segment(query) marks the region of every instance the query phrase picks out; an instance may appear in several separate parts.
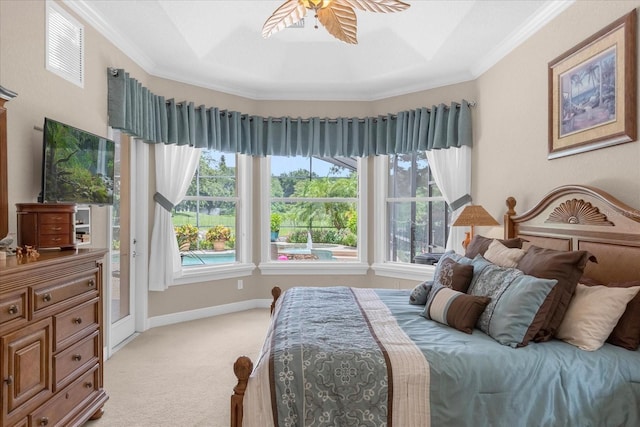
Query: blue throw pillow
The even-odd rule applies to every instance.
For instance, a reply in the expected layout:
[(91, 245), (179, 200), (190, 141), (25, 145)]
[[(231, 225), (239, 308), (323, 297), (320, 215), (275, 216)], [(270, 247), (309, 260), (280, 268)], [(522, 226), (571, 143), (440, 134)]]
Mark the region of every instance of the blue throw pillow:
[(513, 347), (525, 347), (543, 325), (536, 319), (536, 315), (542, 307), (544, 301), (557, 283), (556, 279), (541, 279), (526, 275), (518, 269), (496, 266), (478, 255), (473, 261), (474, 269), (474, 277), (468, 291), (471, 295), (491, 297), (491, 301), (478, 320), (477, 327), (500, 343)]
[(427, 301), (429, 293), (431, 289), (433, 282), (431, 281), (426, 281), (421, 283), (415, 287), (410, 295), (409, 302), (414, 305), (425, 305)]

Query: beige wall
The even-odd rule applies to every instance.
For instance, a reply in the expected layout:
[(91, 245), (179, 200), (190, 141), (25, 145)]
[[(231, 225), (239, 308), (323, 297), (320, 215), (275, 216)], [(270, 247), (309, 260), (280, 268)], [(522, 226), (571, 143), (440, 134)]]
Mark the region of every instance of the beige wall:
[[(18, 93), (18, 97), (7, 104), (8, 110), (10, 231), (15, 231), (15, 203), (35, 201), (40, 189), (41, 132), (34, 130), (48, 116), (101, 135), (107, 133), (106, 68), (112, 66), (125, 69), (155, 93), (226, 109), (267, 116), (320, 116), (325, 117), (374, 115), (463, 99), (478, 102), (473, 111), (474, 131), (473, 195), (476, 202), (483, 204), (497, 219), (503, 217), (505, 196), (514, 195), (518, 200), (517, 211), (522, 212), (549, 190), (558, 185), (572, 183), (596, 185), (610, 192), (628, 204), (640, 207), (640, 144), (636, 142), (554, 160), (547, 160), (547, 63), (562, 53), (638, 5), (640, 1), (579, 1), (476, 80), (422, 92), (371, 102), (322, 102), (256, 101), (150, 76), (90, 27), (86, 25), (86, 82), (83, 90), (46, 71), (44, 65), (44, 1), (0, 0), (0, 84)], [(371, 273), (366, 276), (261, 276), (257, 270), (252, 276), (244, 278), (244, 290), (237, 291), (236, 279), (174, 287), (165, 292), (149, 293), (149, 316), (157, 316), (256, 298), (267, 298), (272, 285), (292, 286), (300, 283), (320, 285), (331, 283), (359, 286), (394, 287), (411, 287), (414, 282), (377, 277)], [(93, 214), (94, 244), (106, 247), (106, 208), (96, 208)], [(252, 223), (257, 237), (261, 231), (257, 214)], [(254, 193), (254, 205), (258, 206), (260, 194)], [(254, 248), (254, 259), (259, 260), (259, 248)], [(373, 224), (372, 209), (369, 209), (369, 224)], [(254, 180), (254, 188), (258, 188), (258, 176)], [(369, 252), (372, 261), (373, 248), (371, 242)], [(500, 233), (494, 229), (485, 232)]]
[(640, 5), (640, 1), (578, 1), (501, 61), (477, 79), (478, 103), (474, 117), (474, 147), (473, 194), (476, 202), (483, 204), (497, 219), (504, 214), (506, 196), (513, 195), (518, 202), (515, 211), (522, 213), (528, 209), (548, 191), (561, 184), (584, 184), (599, 187), (634, 207), (640, 207), (640, 143), (633, 142), (547, 161), (548, 98), (547, 83), (548, 63), (596, 32)]

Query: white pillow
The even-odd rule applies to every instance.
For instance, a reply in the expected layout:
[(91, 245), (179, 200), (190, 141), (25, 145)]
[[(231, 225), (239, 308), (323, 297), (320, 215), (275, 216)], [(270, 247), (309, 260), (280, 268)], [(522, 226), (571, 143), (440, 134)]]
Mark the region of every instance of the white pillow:
[(484, 258), (496, 265), (508, 268), (513, 268), (517, 267), (518, 261), (524, 256), (525, 252), (524, 250), (517, 248), (509, 248), (505, 246), (495, 238), (490, 244), (484, 255)]
[(640, 291), (640, 286), (625, 288), (617, 288), (602, 286), (587, 286), (579, 283), (574, 294), (564, 317), (556, 333), (556, 337), (578, 347), (583, 350), (592, 351), (596, 350), (602, 346), (609, 336), (627, 307), (627, 303)]

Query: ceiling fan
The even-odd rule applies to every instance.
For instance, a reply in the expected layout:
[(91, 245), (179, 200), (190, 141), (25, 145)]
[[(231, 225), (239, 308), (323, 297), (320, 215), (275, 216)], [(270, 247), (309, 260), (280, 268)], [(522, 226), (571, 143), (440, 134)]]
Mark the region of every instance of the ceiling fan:
[[(411, 5), (397, 0), (288, 0), (277, 8), (264, 24), (261, 35), (266, 38), (279, 31), (300, 21), (307, 14), (307, 9), (315, 11), (315, 17), (327, 30), (331, 35), (344, 42), (357, 45), (357, 17), (354, 9), (373, 12), (387, 13), (401, 11), (406, 9)], [(316, 23), (315, 28), (319, 28)]]

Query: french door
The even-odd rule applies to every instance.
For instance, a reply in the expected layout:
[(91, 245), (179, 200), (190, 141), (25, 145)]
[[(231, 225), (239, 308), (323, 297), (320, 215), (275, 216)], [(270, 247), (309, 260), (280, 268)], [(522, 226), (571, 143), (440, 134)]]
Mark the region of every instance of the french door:
[(107, 357), (111, 356), (115, 350), (136, 332), (135, 272), (136, 242), (134, 230), (135, 221), (132, 212), (132, 200), (135, 200), (135, 188), (132, 184), (132, 167), (135, 163), (135, 153), (131, 139), (127, 135), (114, 130), (113, 139), (116, 144), (115, 172), (114, 188), (115, 200), (111, 213), (111, 232), (110, 271), (108, 287), (106, 295), (109, 302), (106, 315), (109, 327), (106, 336)]

